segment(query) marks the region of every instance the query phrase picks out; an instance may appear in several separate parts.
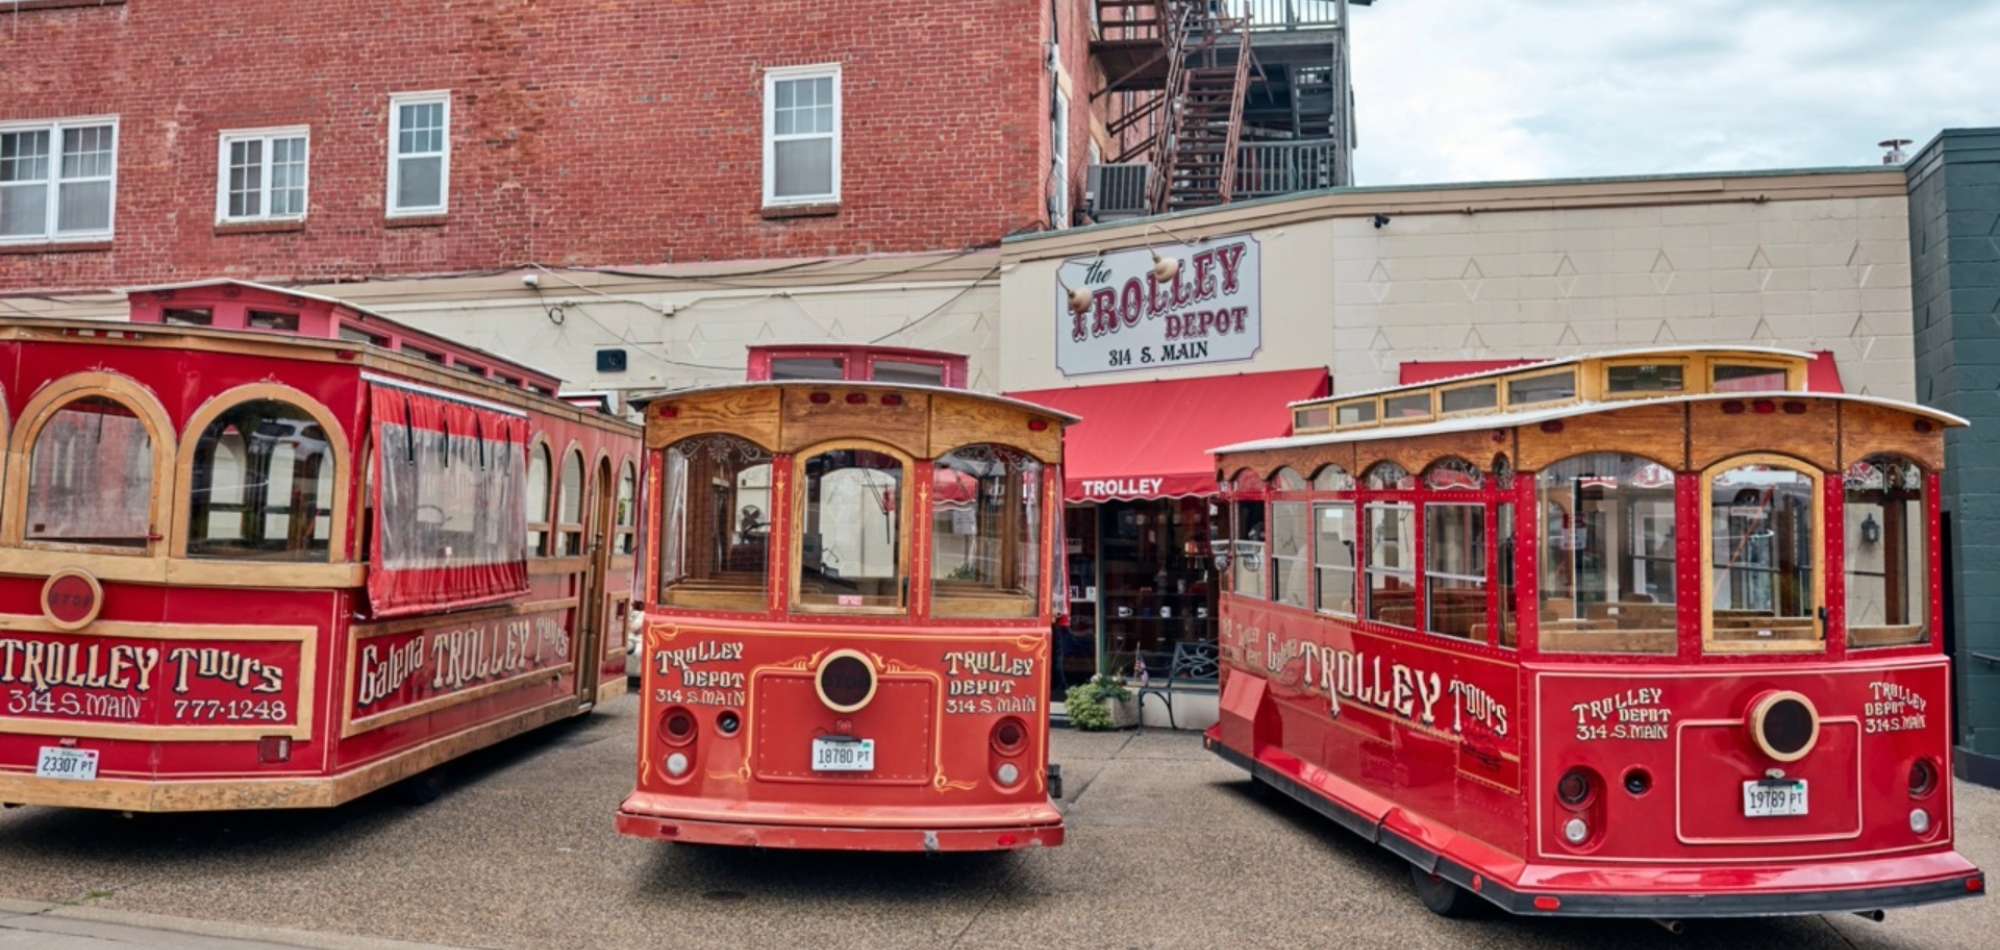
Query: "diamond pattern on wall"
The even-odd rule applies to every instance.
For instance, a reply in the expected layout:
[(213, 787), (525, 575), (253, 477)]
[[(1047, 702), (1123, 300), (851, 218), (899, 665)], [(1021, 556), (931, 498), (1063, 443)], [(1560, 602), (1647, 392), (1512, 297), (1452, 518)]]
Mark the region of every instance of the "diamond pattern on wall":
[(1476, 300), (1483, 287), (1485, 275), (1474, 257), (1468, 259), (1458, 279), (1459, 285), (1468, 302)]
[(1775, 270), (1763, 248), (1759, 245), (1754, 250), (1749, 262), (1746, 264), (1746, 268), (1760, 273), (1759, 291), (1767, 289)]
[(1564, 253), (1561, 257), (1553, 272), (1558, 292), (1561, 297), (1570, 298), (1574, 293), (1578, 278), (1578, 272), (1568, 254)]
[(1661, 248), (1657, 253), (1650, 269), (1650, 277), (1656, 293), (1665, 294), (1670, 288), (1676, 275), (1676, 270), (1671, 260)]
[(1555, 345), (1561, 346), (1565, 345), (1572, 346), (1580, 346), (1581, 342), (1572, 325), (1566, 323), (1561, 333), (1556, 341)]
[(1652, 341), (1656, 344), (1679, 342), (1668, 321), (1661, 320)]
[(1383, 303), (1391, 290), (1392, 280), (1383, 261), (1377, 260), (1370, 272), (1367, 283), (1375, 303)]
[(1862, 261), (1863, 253), (1861, 242), (1856, 239), (1847, 258), (1845, 265), (1857, 288), (1866, 287), (1871, 276), (1874, 265)]

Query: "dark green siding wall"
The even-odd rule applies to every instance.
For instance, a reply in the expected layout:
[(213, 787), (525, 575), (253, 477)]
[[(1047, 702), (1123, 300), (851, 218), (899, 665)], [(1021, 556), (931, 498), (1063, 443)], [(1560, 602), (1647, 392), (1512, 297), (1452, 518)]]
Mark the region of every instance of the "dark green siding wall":
[(1959, 772), (1967, 778), (2000, 787), (2000, 661), (2000, 632), (2000, 128), (1943, 131), (1909, 165), (1915, 371), (1918, 401), (1971, 419), (1972, 428), (1950, 430), (1942, 504), (1952, 526), (1947, 560), (1955, 570), (1947, 582), (1954, 628)]

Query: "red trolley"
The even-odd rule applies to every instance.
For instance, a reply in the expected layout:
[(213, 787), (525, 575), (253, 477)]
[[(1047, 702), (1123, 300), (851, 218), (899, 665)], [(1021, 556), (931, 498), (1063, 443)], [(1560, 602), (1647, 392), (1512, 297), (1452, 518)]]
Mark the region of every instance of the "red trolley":
[(1217, 450), (1233, 505), (1232, 589), (1221, 601), (1222, 713), (1206, 744), (1253, 775), (1409, 860), (1419, 896), (1445, 914), (1487, 901), (1516, 913), (1670, 918), (1876, 910), (1980, 894), (1984, 876), (1954, 850), (1949, 727), (1951, 675), (1940, 649), (1939, 481), (1950, 414), (1881, 399), (1805, 390), (1806, 353), (1746, 348), (1686, 348), (1569, 359), (1294, 405), (1294, 435)]
[(831, 379), (758, 382), (671, 393), (646, 405), (647, 483), (642, 709), (636, 787), (616, 816), (620, 832), (653, 840), (783, 848), (895, 850), (1004, 850), (1062, 842), (1048, 759), (1048, 677), (1055, 526), (1060, 521), (1062, 432), (1068, 416), (1013, 400), (934, 385), (897, 385), (830, 372)]
[(555, 378), (321, 296), (227, 280), (132, 291), (129, 322), (0, 320), (0, 435), (9, 449), (0, 509), (0, 801), (140, 812), (331, 806), (538, 725), (578, 714), (624, 689), (620, 637), (635, 553), (638, 427), (558, 401)]

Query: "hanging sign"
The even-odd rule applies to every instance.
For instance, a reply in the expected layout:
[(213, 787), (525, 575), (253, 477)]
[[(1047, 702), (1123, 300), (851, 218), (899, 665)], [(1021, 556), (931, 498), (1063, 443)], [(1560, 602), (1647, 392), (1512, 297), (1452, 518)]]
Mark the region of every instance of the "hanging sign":
[[(1056, 364), (1066, 376), (1132, 371), (1252, 359), (1261, 347), (1260, 298), (1261, 255), (1258, 241), (1246, 234), (1189, 245), (1168, 245), (1065, 260), (1059, 265), (1055, 299), (1057, 319)], [(1155, 254), (1180, 264), (1170, 280), (1160, 280), (1156, 272)], [(1078, 313), (1072, 306), (1071, 290), (1089, 294), (1090, 305)]]

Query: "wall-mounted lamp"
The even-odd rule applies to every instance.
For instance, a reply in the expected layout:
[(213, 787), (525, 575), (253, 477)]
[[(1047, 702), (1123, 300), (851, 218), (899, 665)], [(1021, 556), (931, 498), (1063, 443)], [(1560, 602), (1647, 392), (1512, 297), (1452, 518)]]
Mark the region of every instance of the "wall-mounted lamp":
[(1377, 213), (1372, 216), (1372, 224), (1375, 229), (1380, 229), (1388, 225), (1391, 220), (1388, 215)]
[(1164, 283), (1173, 281), (1180, 271), (1181, 263), (1178, 258), (1162, 256), (1153, 246), (1149, 239), (1150, 233), (1156, 230), (1184, 245), (1197, 242), (1190, 242), (1156, 222), (1148, 222), (1146, 228), (1142, 233), (1142, 238), (1147, 238), (1146, 246), (1153, 259), (1152, 273), (1155, 280)]
[(1058, 264), (1056, 272), (1056, 282), (1068, 295), (1069, 308), (1073, 314), (1081, 315), (1092, 306), (1092, 295), (1085, 290), (1072, 288), (1062, 279), (1060, 271), (1062, 265)]
[(1879, 542), (1881, 537), (1881, 527), (1872, 513), (1865, 517), (1860, 526), (1861, 539), (1863, 544), (1872, 545)]

